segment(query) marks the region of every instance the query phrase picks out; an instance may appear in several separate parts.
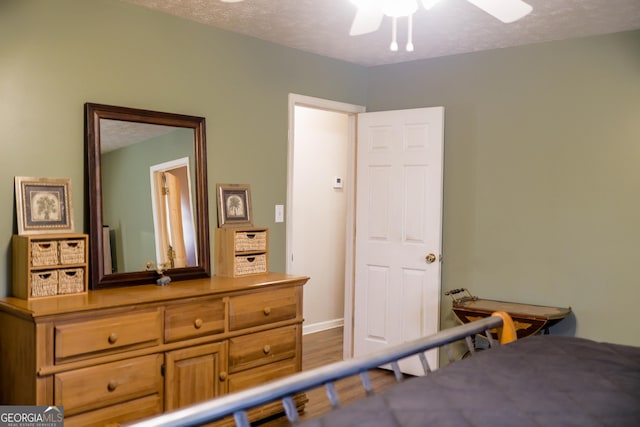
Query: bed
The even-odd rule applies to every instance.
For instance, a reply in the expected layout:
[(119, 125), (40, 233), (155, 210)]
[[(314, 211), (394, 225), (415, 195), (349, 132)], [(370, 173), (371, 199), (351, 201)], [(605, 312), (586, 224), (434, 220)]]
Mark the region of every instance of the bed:
[[(291, 422), (297, 423), (298, 417), (291, 395), (322, 385), (326, 385), (328, 397), (335, 409), (326, 415), (297, 424), (305, 427), (382, 426), (445, 426), (468, 427), (493, 426), (640, 426), (640, 347), (601, 343), (579, 338), (549, 335), (537, 335), (515, 341), (515, 330), (509, 316), (502, 312), (493, 316), (466, 324), (363, 358), (340, 362), (307, 371), (258, 387), (169, 413), (135, 424), (139, 427), (200, 425), (233, 414), (237, 425), (248, 426), (245, 410), (275, 400), (282, 400), (284, 409)], [(379, 394), (374, 394), (341, 408), (333, 386), (334, 380), (351, 375), (361, 375), (366, 390), (368, 386), (367, 370), (390, 363), (398, 379), (402, 378), (397, 361), (407, 357), (420, 357), (426, 372), (424, 376), (412, 377)], [(443, 346), (452, 362), (451, 344), (461, 340), (466, 343), (473, 355), (432, 372), (424, 357), (424, 351)], [(490, 337), (497, 332), (503, 345), (490, 338), (490, 350), (475, 352), (471, 338), (480, 333)]]

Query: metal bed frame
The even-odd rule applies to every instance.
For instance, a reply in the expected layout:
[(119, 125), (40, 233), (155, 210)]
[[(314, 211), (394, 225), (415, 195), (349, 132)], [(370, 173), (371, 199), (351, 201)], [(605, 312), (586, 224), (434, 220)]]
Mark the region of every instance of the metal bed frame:
[[(480, 320), (441, 331), (436, 334), (401, 344), (367, 356), (334, 363), (296, 374), (255, 387), (167, 413), (132, 424), (131, 427), (144, 427), (173, 426), (177, 427), (196, 426), (215, 421), (233, 415), (237, 427), (250, 427), (246, 410), (282, 399), (284, 412), (291, 423), (297, 423), (299, 418), (293, 396), (299, 393), (324, 385), (331, 405), (335, 409), (340, 405), (334, 382), (340, 379), (357, 375), (361, 377), (362, 385), (368, 396), (374, 392), (367, 371), (390, 364), (398, 382), (403, 380), (398, 361), (416, 355), (420, 358), (426, 376), (431, 370), (424, 353), (429, 350), (444, 347), (450, 364), (455, 360), (450, 344), (464, 339), (471, 354), (476, 353), (472, 338), (479, 333), (484, 333), (489, 339), (490, 348), (515, 339), (515, 330), (508, 314), (501, 312)], [(499, 328), (500, 343), (491, 337), (490, 329)]]

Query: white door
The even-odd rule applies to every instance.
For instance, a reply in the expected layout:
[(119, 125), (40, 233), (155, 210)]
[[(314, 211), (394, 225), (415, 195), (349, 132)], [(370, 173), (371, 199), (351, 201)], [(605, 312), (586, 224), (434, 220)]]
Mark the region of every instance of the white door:
[[(354, 309), (354, 356), (360, 356), (396, 344), (437, 332), (439, 323), (441, 276), (440, 260), (441, 248), (443, 149), (444, 107), (427, 108), (358, 114), (358, 123)], [(401, 363), (402, 372), (417, 375), (424, 373), (417, 357)], [(437, 368), (437, 351), (431, 351), (426, 355), (432, 369)]]

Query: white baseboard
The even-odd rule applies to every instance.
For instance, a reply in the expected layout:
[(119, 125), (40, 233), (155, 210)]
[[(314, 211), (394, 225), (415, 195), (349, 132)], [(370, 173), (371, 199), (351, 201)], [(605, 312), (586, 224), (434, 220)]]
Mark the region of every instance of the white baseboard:
[(314, 333), (344, 326), (344, 318), (336, 319), (316, 323), (307, 325), (308, 324), (303, 324), (303, 332), (302, 330), (303, 335)]

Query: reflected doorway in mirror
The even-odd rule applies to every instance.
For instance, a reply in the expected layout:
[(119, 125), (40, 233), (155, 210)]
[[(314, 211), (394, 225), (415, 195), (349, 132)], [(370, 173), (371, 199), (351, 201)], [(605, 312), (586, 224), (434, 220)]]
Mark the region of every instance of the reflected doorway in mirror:
[(189, 158), (185, 157), (156, 165), (150, 166), (151, 191), (154, 225), (154, 231), (156, 251), (156, 263), (170, 269), (179, 268), (197, 264), (197, 248), (195, 242), (195, 232), (192, 197), (192, 191), (189, 168)]

